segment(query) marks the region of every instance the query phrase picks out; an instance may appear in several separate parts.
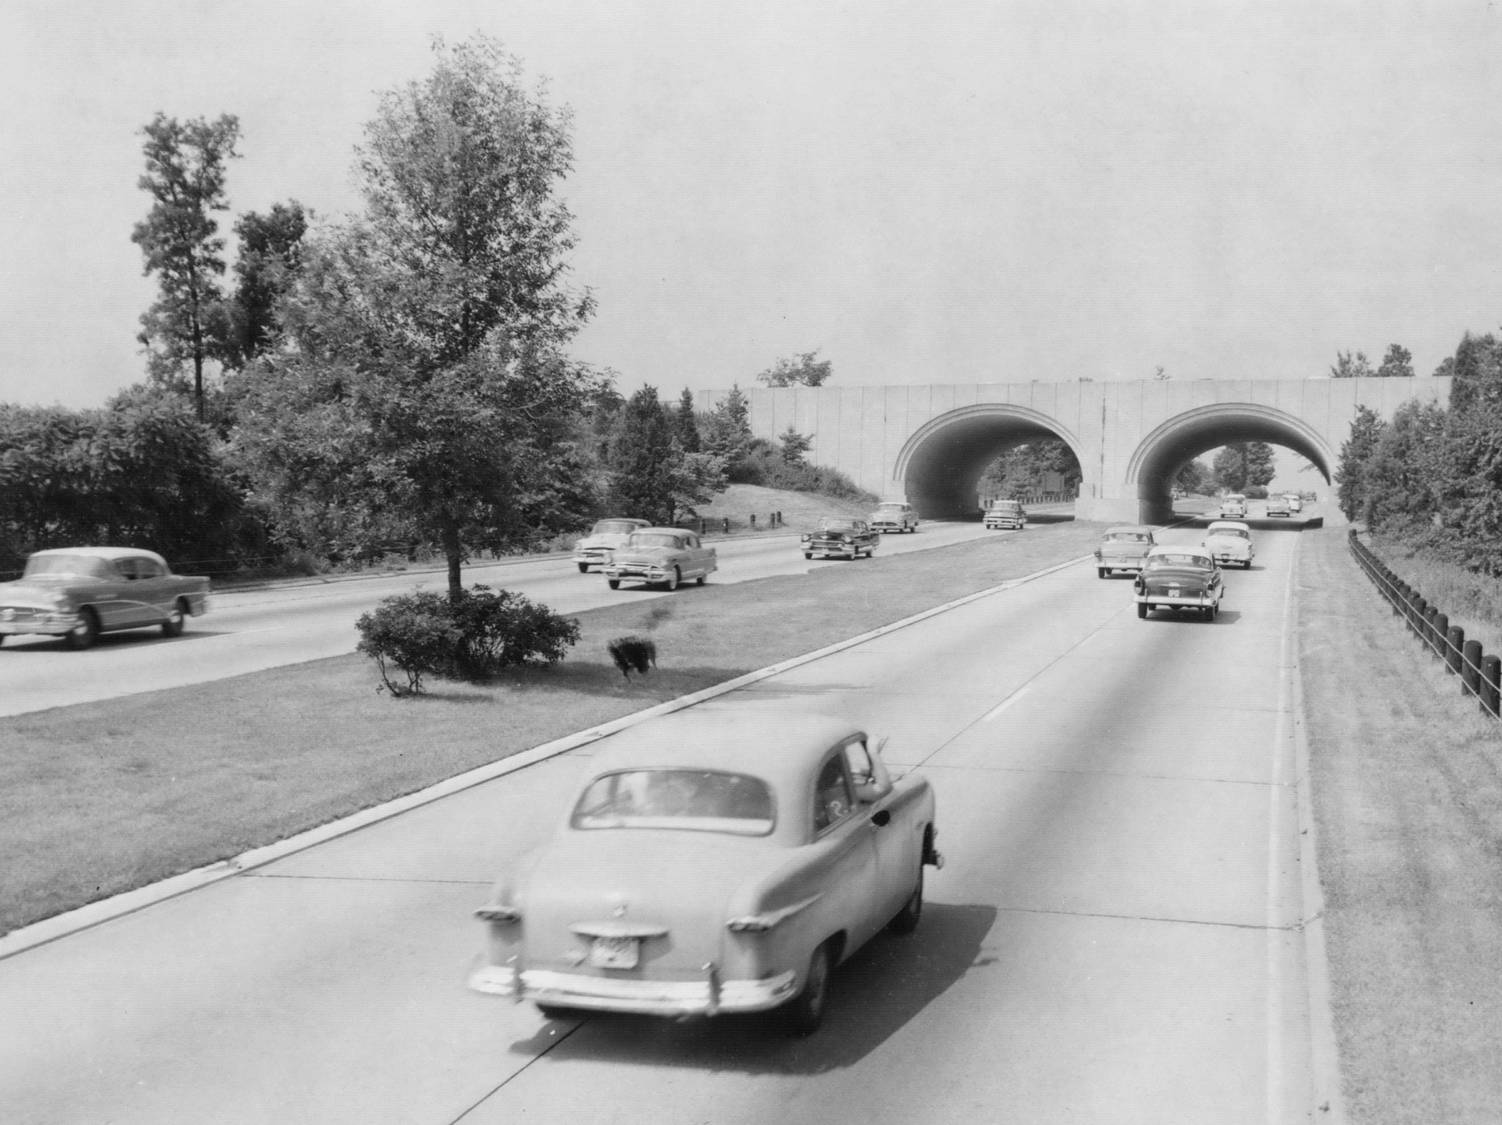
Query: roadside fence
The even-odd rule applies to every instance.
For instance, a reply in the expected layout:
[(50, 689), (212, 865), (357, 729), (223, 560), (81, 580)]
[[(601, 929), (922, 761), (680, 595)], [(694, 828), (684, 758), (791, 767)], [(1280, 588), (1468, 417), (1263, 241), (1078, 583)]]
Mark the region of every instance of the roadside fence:
[(1433, 657), (1442, 661), (1447, 672), (1459, 676), (1463, 695), (1476, 697), (1481, 710), (1493, 718), (1502, 719), (1502, 657), (1486, 654), (1480, 641), (1466, 639), (1463, 628), (1449, 624), (1448, 616), (1390, 570), (1368, 546), (1361, 542), (1355, 529), (1348, 531), (1349, 548), (1356, 561), (1391, 607), (1394, 615), (1403, 617), (1407, 628), (1416, 635)]

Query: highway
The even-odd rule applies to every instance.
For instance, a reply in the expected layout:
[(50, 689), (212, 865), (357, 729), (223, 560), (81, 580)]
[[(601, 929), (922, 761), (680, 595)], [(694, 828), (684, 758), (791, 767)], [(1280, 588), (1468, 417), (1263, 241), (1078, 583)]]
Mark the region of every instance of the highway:
[[(1259, 535), (1257, 566), (1232, 573), (1219, 621), (1135, 617), (1128, 579), (1098, 580), (1091, 565), (1069, 565), (703, 703), (742, 725), (764, 708), (838, 712), (889, 738), (888, 762), (929, 776), (937, 791), (943, 871), (929, 873), (927, 910), (914, 936), (883, 936), (835, 974), (829, 1019), (813, 1039), (788, 1040), (755, 1018), (679, 1023), (608, 1015), (549, 1022), (530, 1007), (466, 991), (463, 982), (482, 936), (471, 916), (501, 864), (548, 832), (590, 758), (578, 750), (0, 962), (0, 1093), (10, 1125), (317, 1122), (321, 1125), (496, 1125), (526, 1121), (729, 1123), (1017, 1121), (1037, 1125), (1267, 1124), (1315, 1119), (1316, 1055), (1304, 941), (1289, 635), (1297, 534)], [(1198, 531), (1166, 531), (1166, 540), (1198, 541)]]
[[(190, 619), (181, 638), (162, 638), (156, 629), (103, 635), (89, 651), (72, 652), (58, 639), (43, 637), (8, 638), (0, 653), (0, 717), (222, 678), (294, 663), (351, 653), (359, 639), (355, 621), (383, 598), (420, 589), (444, 589), (447, 579), (441, 568), (378, 576), (334, 578), (212, 593), (208, 614)], [(465, 586), (481, 583), (518, 592), (563, 614), (670, 594), (632, 586), (611, 592), (596, 570), (583, 576), (565, 555), (512, 561), (475, 563), (464, 567)], [(708, 541), (717, 548), (720, 568), (708, 581), (726, 584), (807, 571), (818, 567), (848, 565), (846, 560), (803, 560), (796, 533), (749, 538)], [(884, 535), (876, 556), (935, 548), (984, 535), (1015, 534), (983, 530), (977, 521), (925, 521), (916, 533)]]

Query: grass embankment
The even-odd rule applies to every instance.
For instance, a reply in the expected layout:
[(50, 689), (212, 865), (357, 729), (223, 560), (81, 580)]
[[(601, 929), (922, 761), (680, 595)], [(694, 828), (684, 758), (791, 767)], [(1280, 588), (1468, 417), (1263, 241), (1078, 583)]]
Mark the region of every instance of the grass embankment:
[[(201, 685), (24, 715), (7, 720), (6, 753), (0, 756), (0, 932), (263, 845), (523, 750), (895, 621), (948, 600), (1089, 551), (1099, 526), (1063, 523), (943, 549), (942, 557), (922, 551), (818, 568), (811, 573), (740, 584), (684, 587), (673, 596), (577, 614), (583, 636), (566, 660), (552, 667), (518, 670), (486, 686), (433, 681), (429, 695), (399, 700), (378, 693), (374, 664), (354, 654)], [(630, 632), (650, 632), (660, 650), (658, 671), (624, 681), (605, 651), (608, 639)]]
[(1462, 626), (1469, 638), (1481, 640), (1487, 652), (1496, 652), (1502, 639), (1502, 580), (1477, 574), (1462, 567), (1429, 557), (1398, 540), (1383, 536), (1365, 536), (1368, 546), (1404, 581), (1421, 592), (1430, 604), (1438, 606), (1450, 619), (1450, 624)]
[(1326, 941), (1349, 1120), (1387, 1125), (1502, 1121), (1502, 892), (1502, 725), (1481, 715), (1474, 699), (1461, 697), (1460, 686), (1402, 625), (1350, 558), (1344, 528), (1307, 532), (1301, 544), (1299, 639), (1320, 872), (1326, 903)]

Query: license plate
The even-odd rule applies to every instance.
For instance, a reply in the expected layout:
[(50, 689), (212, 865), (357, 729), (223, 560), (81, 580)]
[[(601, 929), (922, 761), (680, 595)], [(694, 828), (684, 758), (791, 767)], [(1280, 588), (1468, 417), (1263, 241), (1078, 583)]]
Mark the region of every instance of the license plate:
[(632, 969), (638, 965), (638, 939), (626, 937), (594, 937), (589, 950), (588, 960), (591, 967), (610, 969)]

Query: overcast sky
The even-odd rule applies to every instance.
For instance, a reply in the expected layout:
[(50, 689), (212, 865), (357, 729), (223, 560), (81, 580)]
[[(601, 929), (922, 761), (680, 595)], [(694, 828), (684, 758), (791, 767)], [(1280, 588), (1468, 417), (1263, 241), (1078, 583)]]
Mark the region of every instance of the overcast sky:
[(620, 387), (748, 384), (779, 357), (819, 348), (842, 384), (1150, 378), (1159, 365), (1173, 378), (1319, 376), (1342, 350), (1363, 349), (1375, 364), (1392, 341), (1410, 348), (1419, 374), (1429, 374), (1467, 331), (1496, 331), (1502, 314), (1502, 9), (1487, 2), (1225, 3), (1050, 0), (1028, 3), (741, 0), (233, 0), (0, 0), (0, 401), (91, 407), (142, 376), (137, 319), (155, 295), (129, 233), (147, 210), (139, 129), (159, 111), (178, 118), (239, 116), (242, 158), (230, 166), (226, 233), (237, 215), (293, 198), (330, 217), (353, 206), (351, 159), (380, 92), (426, 74), (434, 34), (456, 41), (482, 30), (498, 38), (575, 113), (576, 170), (563, 189), (578, 218), (572, 280), (595, 291), (600, 311), (575, 344), (578, 357), (618, 371)]

